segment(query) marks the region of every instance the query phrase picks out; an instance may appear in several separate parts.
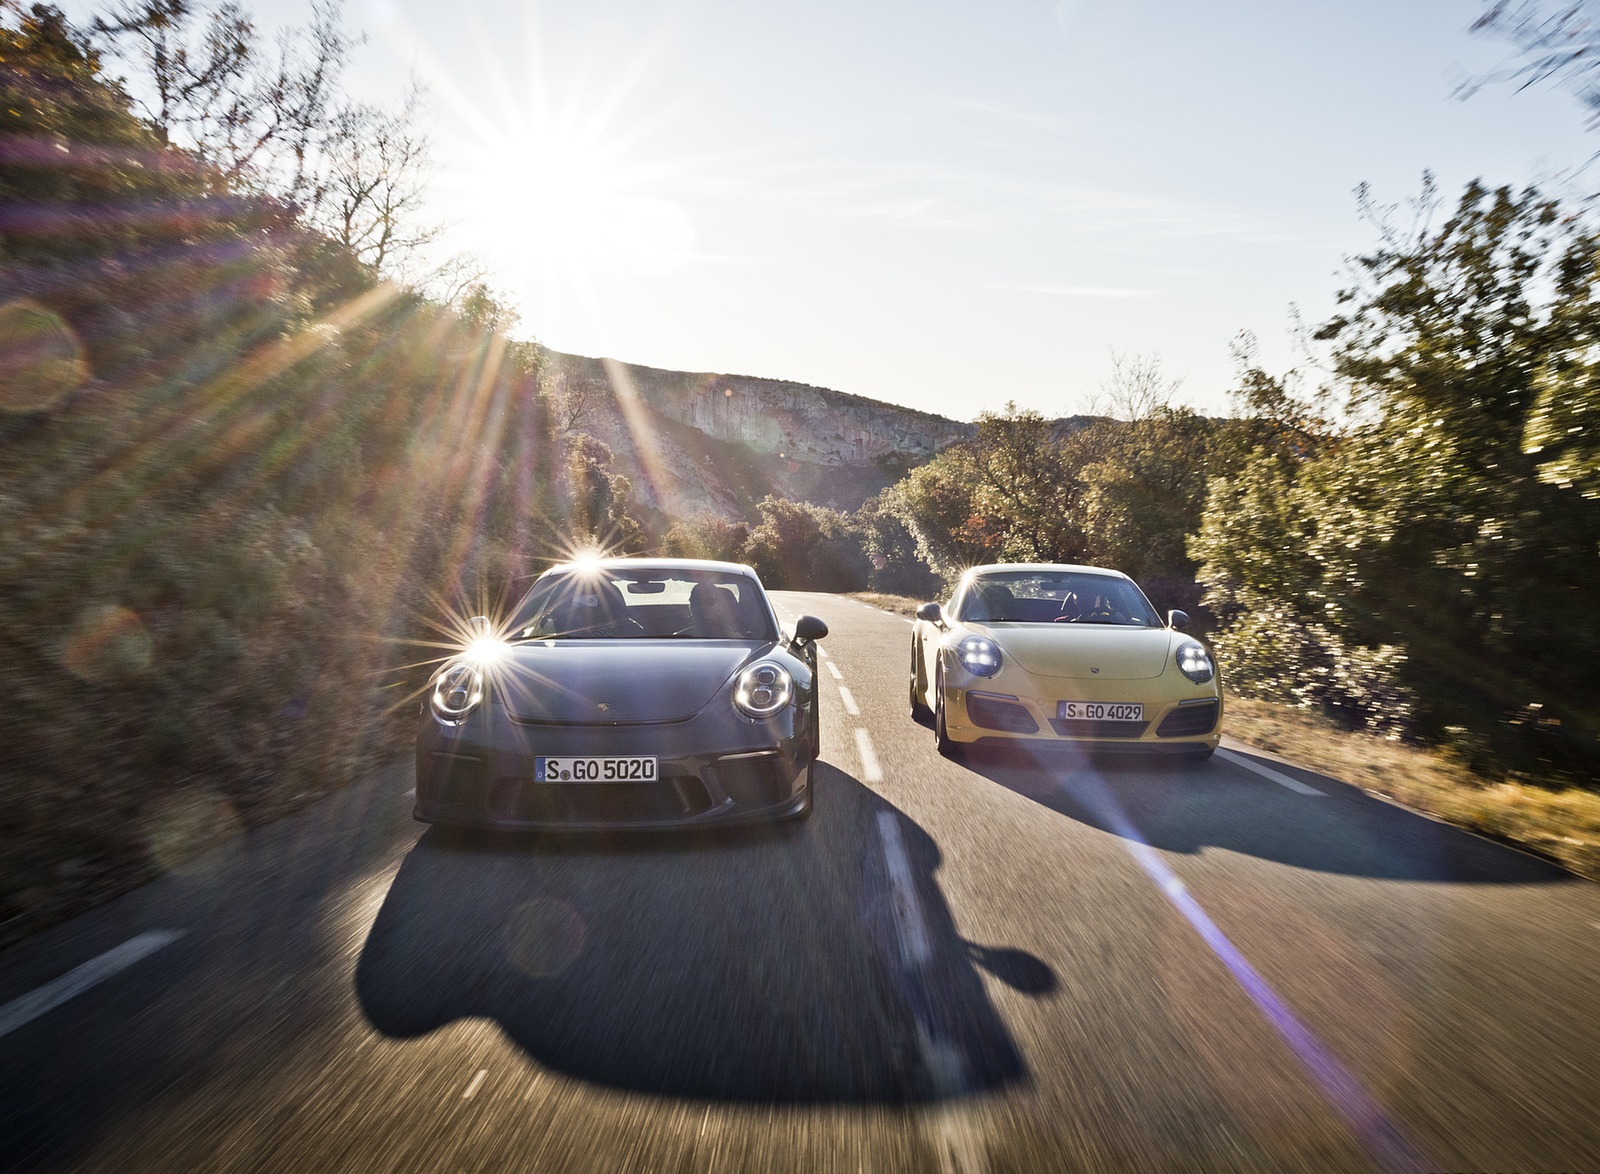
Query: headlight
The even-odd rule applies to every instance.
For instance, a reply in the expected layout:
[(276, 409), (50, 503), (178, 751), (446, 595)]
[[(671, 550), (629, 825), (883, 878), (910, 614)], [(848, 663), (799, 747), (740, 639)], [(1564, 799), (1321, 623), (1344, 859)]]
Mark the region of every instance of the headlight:
[(741, 712), (753, 718), (767, 718), (779, 712), (790, 703), (794, 693), (792, 676), (781, 665), (763, 660), (743, 670), (738, 677), (733, 694), (734, 703)]
[(1213, 678), (1215, 671), (1211, 658), (1204, 647), (1197, 642), (1187, 641), (1179, 646), (1175, 655), (1176, 663), (1183, 674), (1196, 683), (1205, 683)]
[(974, 635), (969, 635), (961, 640), (956, 648), (956, 656), (963, 667), (971, 674), (982, 677), (991, 677), (997, 673), (1001, 664), (1001, 656), (999, 647), (995, 642), (985, 637)]
[(461, 721), (481, 702), (484, 692), (484, 679), (482, 673), (471, 664), (456, 662), (441, 672), (434, 684), (431, 701), (434, 714), (439, 720), (453, 724)]

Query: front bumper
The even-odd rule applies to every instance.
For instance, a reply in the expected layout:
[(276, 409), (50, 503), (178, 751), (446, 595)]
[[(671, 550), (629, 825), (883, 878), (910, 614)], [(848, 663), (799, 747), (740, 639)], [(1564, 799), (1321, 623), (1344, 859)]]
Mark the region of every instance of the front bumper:
[[(643, 725), (567, 726), (518, 722), (493, 705), (459, 726), (446, 726), (425, 713), (418, 734), (415, 819), (425, 822), (500, 830), (591, 830), (689, 828), (780, 819), (804, 813), (811, 800), (809, 782), (812, 747), (794, 731), (807, 729), (804, 708), (764, 721), (752, 721), (734, 713), (702, 713), (686, 721)], [(539, 756), (656, 756), (659, 779), (644, 783), (536, 783), (534, 759)]]
[[(1044, 747), (1073, 748), (1103, 752), (1185, 754), (1216, 749), (1221, 737), (1222, 698), (1215, 686), (1176, 685), (1164, 675), (1155, 679), (1090, 682), (1064, 678), (1037, 679), (1012, 670), (984, 680), (961, 674), (945, 690), (946, 731), (952, 741), (968, 744), (1027, 743)], [(1058, 717), (1059, 701), (1102, 703), (1136, 703), (1143, 706), (1144, 716), (1140, 721), (1098, 720), (1063, 720)]]

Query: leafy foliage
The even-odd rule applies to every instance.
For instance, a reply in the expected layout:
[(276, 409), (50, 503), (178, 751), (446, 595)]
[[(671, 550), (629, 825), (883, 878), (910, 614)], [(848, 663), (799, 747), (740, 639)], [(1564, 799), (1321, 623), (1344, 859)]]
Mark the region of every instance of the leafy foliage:
[(1100, 418), (1080, 427), (1065, 426), (1009, 404), (1004, 413), (980, 415), (977, 438), (951, 447), (884, 494), (878, 508), (898, 518), (915, 541), (918, 555), (941, 577), (952, 582), (968, 566), (997, 561), (1045, 561), (1107, 565), (1128, 572), (1148, 587), (1159, 606), (1195, 609), (1199, 596), (1183, 537), (1198, 526), (1218, 430), (1216, 424), (1180, 407), (1143, 405), (1148, 414), (1129, 421)]
[(847, 516), (828, 508), (769, 495), (757, 506), (761, 522), (752, 530), (744, 548), (745, 559), (759, 574), (766, 585), (773, 588), (847, 591), (864, 589), (868, 581), (868, 565), (857, 534)]
[(265, 820), (366, 770), (413, 714), (426, 661), (448, 647), (450, 612), (475, 613), (542, 557), (571, 519), (559, 496), (561, 465), (538, 384), (537, 351), (373, 278), (351, 250), (155, 134), (102, 75), (99, 55), (54, 9), (0, 8), (0, 291), (0, 528), (0, 645), (15, 682), (1, 721), (0, 785), (12, 806), (0, 854), (0, 940), (8, 940), (159, 867), (175, 867), (215, 830)]
[(1341, 313), (1320, 329), (1360, 421), (1336, 442), (1301, 449), (1261, 443), (1238, 476), (1214, 482), (1201, 534), (1191, 547), (1226, 627), (1217, 641), (1237, 685), (1327, 708), (1358, 724), (1455, 744), (1481, 768), (1586, 780), (1600, 761), (1600, 729), (1594, 721), (1600, 634), (1594, 621), (1600, 572), (1600, 504), (1591, 493), (1592, 352), (1600, 305), (1595, 296), (1600, 237), (1577, 216), (1535, 191), (1490, 190), (1474, 182), (1438, 228), (1423, 221), (1405, 233), (1383, 223), (1381, 246), (1357, 260)]
[(695, 558), (737, 563), (745, 560), (745, 547), (751, 530), (747, 524), (708, 514), (692, 522), (679, 523), (671, 527), (663, 539), (662, 553), (670, 557)]

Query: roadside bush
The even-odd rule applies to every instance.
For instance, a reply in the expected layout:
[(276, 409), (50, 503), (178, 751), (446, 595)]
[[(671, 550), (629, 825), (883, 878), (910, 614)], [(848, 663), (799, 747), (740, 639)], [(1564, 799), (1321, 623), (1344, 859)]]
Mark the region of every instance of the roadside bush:
[(1214, 480), (1204, 521), (1191, 549), (1224, 627), (1216, 640), (1236, 688), (1314, 706), (1358, 724), (1457, 748), (1477, 770), (1592, 786), (1600, 772), (1600, 677), (1592, 670), (1600, 655), (1600, 494), (1585, 493), (1587, 450), (1581, 431), (1556, 437), (1551, 421), (1588, 418), (1595, 342), (1600, 336), (1600, 235), (1582, 216), (1533, 191), (1490, 190), (1474, 182), (1437, 228), (1424, 219), (1410, 232), (1385, 225), (1382, 246), (1354, 263), (1355, 284), (1341, 295), (1342, 313), (1320, 329), (1357, 421), (1330, 445), (1259, 445), (1237, 477)]
[(768, 496), (758, 506), (761, 522), (752, 530), (744, 548), (744, 561), (751, 565), (769, 588), (837, 592), (861, 590), (867, 586), (870, 566), (859, 536), (847, 516), (825, 507)]

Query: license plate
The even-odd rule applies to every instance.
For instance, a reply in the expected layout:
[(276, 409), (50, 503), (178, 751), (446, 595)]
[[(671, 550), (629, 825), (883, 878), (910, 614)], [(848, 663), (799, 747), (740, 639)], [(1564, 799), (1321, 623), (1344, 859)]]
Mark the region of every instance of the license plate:
[(1143, 705), (1134, 703), (1101, 703), (1074, 701), (1060, 701), (1058, 705), (1058, 720), (1143, 721)]
[(652, 782), (657, 780), (657, 758), (653, 756), (634, 756), (630, 757), (536, 757), (535, 762), (535, 782)]

